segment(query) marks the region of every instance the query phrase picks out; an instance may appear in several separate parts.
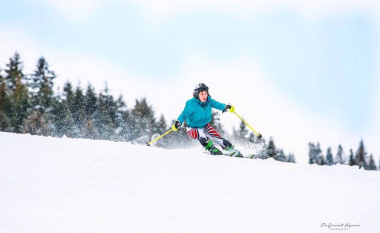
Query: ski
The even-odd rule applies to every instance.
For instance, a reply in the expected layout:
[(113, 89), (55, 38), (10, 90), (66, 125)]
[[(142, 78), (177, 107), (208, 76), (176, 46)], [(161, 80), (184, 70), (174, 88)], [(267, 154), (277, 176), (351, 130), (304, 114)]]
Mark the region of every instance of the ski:
[[(238, 158), (242, 158), (255, 159), (254, 157), (256, 156), (255, 154), (251, 154), (247, 156), (245, 156), (239, 152), (241, 156), (233, 156), (233, 154), (231, 155), (232, 154), (227, 154), (223, 153), (223, 156), (234, 157)], [(204, 151), (205, 154), (211, 155), (213, 154), (211, 154), (207, 151)], [(214, 156), (220, 156), (218, 155), (213, 155)]]

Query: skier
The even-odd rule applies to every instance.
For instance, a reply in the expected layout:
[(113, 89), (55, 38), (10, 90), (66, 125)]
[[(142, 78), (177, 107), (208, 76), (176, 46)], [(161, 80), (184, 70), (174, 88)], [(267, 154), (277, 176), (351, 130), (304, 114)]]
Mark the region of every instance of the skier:
[(223, 104), (211, 98), (208, 91), (209, 89), (203, 82), (194, 87), (193, 98), (187, 101), (184, 109), (172, 126), (173, 131), (177, 131), (185, 120), (187, 121), (187, 133), (190, 138), (198, 139), (202, 146), (213, 155), (224, 155), (219, 149), (214, 146), (213, 142), (219, 144), (227, 153), (225, 154), (236, 157), (242, 157), (241, 153), (235, 149), (233, 145), (227, 140), (222, 137), (210, 124), (212, 116), (212, 112), (211, 108), (215, 108), (224, 112), (229, 111), (234, 113), (234, 107), (229, 104)]

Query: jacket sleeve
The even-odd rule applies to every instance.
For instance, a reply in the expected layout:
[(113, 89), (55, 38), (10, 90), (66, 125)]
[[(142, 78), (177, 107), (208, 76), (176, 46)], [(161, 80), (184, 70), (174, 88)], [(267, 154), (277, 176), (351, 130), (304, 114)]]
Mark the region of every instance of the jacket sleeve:
[(192, 114), (191, 107), (189, 102), (190, 101), (186, 102), (186, 105), (184, 109), (180, 115), (179, 114), (178, 120), (180, 121), (181, 125), (187, 118), (189, 116)]
[(211, 99), (211, 107), (215, 108), (219, 110), (223, 111), (226, 105), (226, 104), (221, 103), (213, 99)]

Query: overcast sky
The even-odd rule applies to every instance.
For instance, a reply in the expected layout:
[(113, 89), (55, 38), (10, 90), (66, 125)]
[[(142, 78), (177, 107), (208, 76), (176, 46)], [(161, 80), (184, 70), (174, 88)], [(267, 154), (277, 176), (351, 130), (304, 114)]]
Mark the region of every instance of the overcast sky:
[[(0, 0), (0, 68), (4, 66), (16, 50), (20, 53), (25, 67), (24, 73), (31, 73), (39, 57), (44, 56), (58, 76), (56, 84), (60, 86), (67, 80), (86, 86), (89, 81), (99, 90), (103, 88), (105, 80), (114, 95), (122, 94), (129, 107), (133, 107), (135, 98), (147, 97), (157, 115), (164, 114), (170, 123), (180, 114), (187, 99), (191, 98), (193, 88), (199, 81), (209, 85), (212, 97), (220, 102), (234, 104), (237, 112), (267, 139), (272, 135), (277, 145), (287, 153), (294, 152), (299, 162), (307, 162), (308, 142), (320, 142), (324, 153), (329, 145), (335, 154), (340, 143), (348, 156), (349, 148), (357, 149), (360, 139), (364, 140), (367, 150), (380, 158), (380, 112), (379, 45), (380, 5), (374, 1), (321, 0), (316, 3), (299, 0), (284, 1), (276, 0), (257, 1), (195, 0), (174, 1), (124, 0), (50, 0), (12, 1)], [(239, 119), (231, 114), (222, 114), (221, 121), (229, 131), (239, 124)]]

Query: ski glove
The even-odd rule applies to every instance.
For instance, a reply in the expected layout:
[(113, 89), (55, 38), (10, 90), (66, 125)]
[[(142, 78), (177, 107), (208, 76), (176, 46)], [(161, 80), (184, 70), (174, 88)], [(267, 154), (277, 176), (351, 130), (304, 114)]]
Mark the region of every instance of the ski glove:
[(233, 106), (229, 104), (227, 105), (226, 106), (223, 111), (222, 113), (229, 111), (229, 112), (233, 113), (235, 109), (234, 106)]
[(172, 128), (173, 131), (177, 131), (181, 126), (181, 124), (179, 120), (176, 120), (173, 125)]

